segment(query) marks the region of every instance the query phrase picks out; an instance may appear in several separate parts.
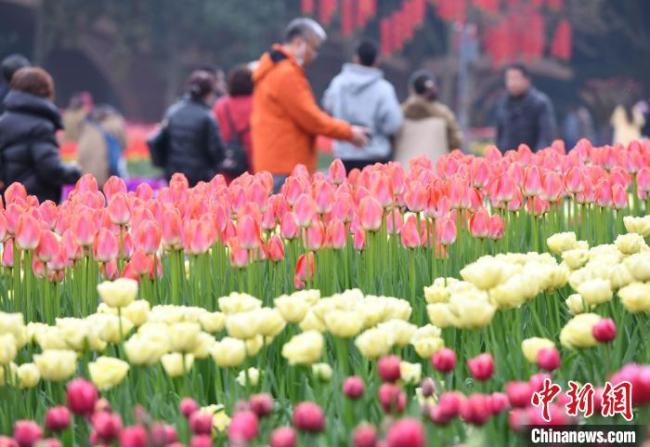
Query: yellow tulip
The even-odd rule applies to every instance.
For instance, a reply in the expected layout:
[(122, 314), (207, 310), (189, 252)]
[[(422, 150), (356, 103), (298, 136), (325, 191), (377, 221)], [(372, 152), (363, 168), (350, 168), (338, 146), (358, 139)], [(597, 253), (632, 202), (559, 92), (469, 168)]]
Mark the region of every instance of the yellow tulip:
[(403, 299), (392, 297), (379, 297), (385, 301), (385, 320), (399, 319), (400, 320), (408, 321), (412, 313), (412, 308), (409, 302)]
[(395, 346), (403, 347), (409, 344), (417, 329), (415, 325), (402, 320), (390, 320), (380, 324), (378, 327), (387, 331), (393, 334), (393, 341)]
[(42, 326), (34, 327), (35, 330), (34, 335), (34, 340), (43, 351), (53, 349), (68, 349), (68, 346), (62, 332), (58, 327), (48, 326)]
[(375, 359), (388, 354), (394, 343), (393, 334), (384, 329), (374, 328), (366, 330), (355, 339), (355, 344), (364, 358), (371, 359)]
[(577, 242), (576, 236), (574, 232), (564, 232), (562, 233), (557, 233), (547, 238), (547, 244), (551, 252), (555, 254), (560, 254), (565, 251), (571, 249), (576, 248)]
[(364, 328), (371, 328), (386, 320), (386, 316), (387, 310), (386, 301), (384, 298), (374, 297), (367, 297), (364, 301), (364, 305), (359, 310), (363, 316), (364, 322)]
[(191, 354), (183, 354), (176, 352), (172, 353), (166, 354), (161, 357), (161, 362), (166, 374), (170, 377), (174, 378), (182, 376), (189, 372), (192, 368), (194, 361), (194, 356)]
[(498, 261), (492, 257), (487, 256), (465, 266), (460, 272), (461, 275), (464, 280), (469, 282), (479, 289), (484, 290), (488, 290), (495, 287), (504, 280), (503, 276), (503, 263)]
[(536, 363), (539, 351), (546, 348), (551, 348), (555, 346), (551, 340), (544, 338), (537, 337), (534, 337), (523, 340), (521, 347), (524, 355), (530, 363)]
[(42, 380), (58, 382), (66, 380), (76, 373), (77, 365), (77, 355), (75, 351), (69, 350), (46, 350), (40, 354), (33, 355), (33, 359), (39, 371)]
[(230, 336), (241, 339), (248, 339), (258, 335), (261, 320), (260, 315), (256, 309), (252, 311), (242, 312), (227, 315), (225, 325), (227, 331)]
[(589, 259), (589, 251), (585, 249), (570, 249), (562, 252), (562, 258), (567, 265), (571, 270), (575, 270), (583, 266)]
[(268, 337), (274, 337), (280, 333), (285, 327), (286, 323), (280, 311), (276, 309), (266, 308), (262, 308), (257, 311), (258, 315), (258, 333), (263, 336)]
[(305, 332), (313, 330), (320, 332), (324, 332), (326, 329), (325, 323), (319, 318), (313, 310), (309, 310), (306, 315), (304, 319), (300, 322), (299, 326), (301, 330)]
[(589, 280), (582, 283), (577, 290), (585, 302), (589, 306), (595, 306), (610, 301), (613, 296), (610, 281), (596, 278), (596, 279)]
[(136, 365), (155, 365), (167, 351), (167, 347), (146, 336), (137, 334), (128, 339), (124, 344), (124, 349), (127, 357), (130, 363)]
[(120, 317), (110, 314), (93, 314), (86, 318), (90, 325), (95, 327), (100, 338), (109, 343), (119, 344), (124, 339), (133, 328), (133, 323), (124, 317)]
[(634, 278), (624, 263), (619, 264), (611, 265), (609, 275), (609, 279), (612, 289), (619, 289), (626, 286), (631, 283), (634, 282)]
[(197, 359), (203, 359), (209, 357), (211, 352), (215, 345), (216, 341), (213, 336), (205, 332), (200, 332), (197, 339), (197, 343), (194, 350), (192, 352), (193, 356)]
[(201, 331), (201, 327), (198, 323), (188, 322), (181, 322), (179, 323), (175, 323), (169, 326), (170, 343), (171, 351), (188, 353), (195, 350), (199, 341), (199, 335)]
[(329, 382), (331, 379), (333, 374), (332, 369), (330, 365), (326, 363), (317, 363), (312, 365), (312, 373), (315, 378), (323, 382)]
[(216, 365), (223, 368), (236, 367), (242, 364), (246, 358), (246, 344), (241, 340), (229, 337), (224, 337), (214, 345), (211, 353)]
[(7, 333), (0, 335), (0, 366), (7, 365), (13, 361), (17, 353), (17, 349), (15, 339), (12, 334)]
[(585, 304), (580, 294), (572, 294), (564, 301), (569, 309), (570, 313), (574, 315), (580, 314), (585, 312), (586, 310)]
[(252, 357), (258, 354), (261, 349), (264, 345), (264, 337), (260, 335), (245, 340), (245, 343), (247, 356)]
[(232, 292), (229, 296), (219, 298), (218, 301), (220, 310), (227, 315), (243, 312), (247, 312), (262, 307), (262, 302), (258, 299), (248, 294)]
[(40, 373), (38, 367), (33, 363), (26, 363), (21, 365), (17, 369), (16, 373), (18, 380), (18, 384), (20, 388), (24, 389), (33, 388), (39, 383), (40, 379)]
[(416, 384), (420, 382), (421, 378), (421, 364), (417, 363), (411, 363), (403, 361), (400, 364), (400, 378), (403, 383), (408, 384)]
[(127, 374), (129, 369), (129, 364), (122, 360), (113, 357), (101, 356), (96, 361), (88, 363), (88, 368), (91, 380), (100, 390), (107, 390), (117, 385), (123, 381)]
[(97, 290), (103, 302), (107, 304), (108, 306), (117, 308), (120, 307), (125, 307), (135, 300), (138, 292), (138, 284), (135, 280), (127, 278), (120, 278), (114, 281), (104, 281), (97, 286)]
[(637, 253), (626, 258), (624, 262), (626, 266), (632, 275), (636, 280), (641, 282), (650, 281), (650, 252), (640, 252), (642, 253)]
[(411, 338), (410, 342), (413, 346), (417, 354), (422, 358), (429, 358), (436, 352), (444, 347), (444, 341), (441, 337), (441, 330), (437, 327), (429, 324), (422, 327), (418, 328)]
[(285, 321), (292, 323), (298, 323), (303, 320), (307, 312), (311, 306), (307, 300), (294, 294), (292, 295), (283, 295), (275, 299), (274, 302), (275, 306), (282, 316)]
[(258, 385), (261, 373), (257, 368), (251, 367), (246, 370), (240, 371), (236, 379), (237, 383), (243, 387), (247, 387), (247, 382), (249, 386), (255, 387)]
[(452, 320), (455, 327), (466, 329), (474, 329), (484, 327), (490, 323), (495, 313), (496, 307), (491, 304), (487, 298), (480, 295), (458, 294), (452, 296), (448, 305), (449, 311), (452, 316)]
[(21, 349), (28, 341), (28, 332), (24, 322), (23, 315), (20, 313), (8, 313), (0, 312), (0, 334), (4, 334), (8, 333), (13, 335), (17, 349)]
[(650, 236), (650, 216), (639, 217), (631, 216), (625, 216), (623, 220), (626, 230), (631, 233), (636, 233), (642, 236), (646, 237)]
[(317, 331), (307, 331), (300, 334), (296, 335), (282, 347), (282, 356), (288, 360), (291, 365), (300, 364), (312, 364), (316, 362), (320, 359), (324, 345), (324, 339), (321, 333)]
[(356, 336), (362, 329), (364, 322), (363, 316), (360, 312), (354, 311), (332, 310), (326, 314), (324, 320), (328, 331), (337, 337), (346, 338), (350, 338)]
[(144, 300), (136, 300), (131, 303), (122, 309), (122, 315), (133, 323), (137, 328), (143, 324), (147, 321), (150, 310), (150, 305), (148, 301)]
[(628, 233), (630, 234), (618, 235), (614, 243), (616, 247), (622, 254), (626, 255), (630, 255), (639, 252), (642, 248), (647, 246), (644, 239), (641, 235), (634, 233)]
[(441, 328), (445, 328), (452, 325), (453, 317), (450, 311), (447, 303), (435, 303), (427, 305), (427, 314), (430, 321), (433, 325)]
[(562, 345), (571, 348), (587, 348), (598, 344), (592, 334), (592, 327), (601, 320), (601, 316), (591, 313), (584, 313), (575, 316), (562, 328), (560, 335), (560, 341)]
[(650, 284), (644, 283), (634, 282), (622, 288), (618, 292), (618, 294), (624, 307), (631, 313), (646, 312), (650, 312)]
[(225, 326), (225, 314), (221, 312), (206, 312), (199, 317), (199, 322), (202, 328), (205, 332), (213, 334), (219, 332), (223, 330)]

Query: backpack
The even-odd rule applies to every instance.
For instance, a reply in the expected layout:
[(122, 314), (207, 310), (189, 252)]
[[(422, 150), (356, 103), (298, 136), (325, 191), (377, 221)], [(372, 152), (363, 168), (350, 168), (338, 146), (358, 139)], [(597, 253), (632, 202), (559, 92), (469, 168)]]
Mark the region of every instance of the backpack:
[(241, 133), (237, 131), (229, 109), (229, 104), (231, 103), (226, 102), (224, 109), (228, 125), (231, 132), (231, 137), (229, 141), (225, 142), (224, 158), (220, 166), (220, 172), (228, 175), (232, 177), (237, 177), (249, 170), (248, 162), (246, 152), (242, 140), (241, 135), (248, 131), (248, 128), (244, 129)]

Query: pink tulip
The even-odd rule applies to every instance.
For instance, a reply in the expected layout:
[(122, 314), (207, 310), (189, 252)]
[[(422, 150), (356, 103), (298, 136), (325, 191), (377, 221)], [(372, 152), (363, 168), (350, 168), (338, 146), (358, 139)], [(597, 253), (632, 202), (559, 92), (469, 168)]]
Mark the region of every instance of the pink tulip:
[(362, 378), (357, 376), (351, 376), (346, 379), (343, 384), (343, 392), (349, 399), (356, 400), (360, 398), (364, 394), (365, 390), (365, 386), (364, 382)]
[(329, 221), (326, 228), (325, 237), (325, 245), (338, 250), (345, 248), (347, 240), (347, 236), (345, 226), (343, 222), (337, 218), (333, 218), (333, 219)]
[(407, 219), (401, 229), (400, 235), (402, 244), (405, 248), (416, 248), (421, 246), (421, 242), (420, 235), (418, 232), (418, 227), (417, 220), (415, 215), (411, 214)]
[(329, 213), (332, 209), (335, 198), (335, 191), (334, 186), (330, 183), (326, 181), (315, 183), (314, 188), (314, 195), (316, 206), (316, 210), (318, 214), (322, 214)]
[(110, 443), (119, 436), (122, 429), (122, 422), (121, 417), (117, 414), (105, 411), (97, 412), (92, 416), (92, 426), (98, 438), (105, 443)]
[(509, 399), (507, 395), (503, 393), (497, 392), (493, 392), (489, 397), (489, 404), (491, 413), (495, 415), (501, 413), (506, 410), (509, 409), (510, 405)]
[(447, 217), (442, 217), (437, 219), (435, 224), (436, 240), (439, 243), (443, 245), (450, 245), (454, 243), (456, 239), (456, 224), (451, 218)]
[(285, 247), (283, 242), (279, 235), (274, 235), (268, 240), (266, 249), (268, 258), (272, 261), (277, 262), (282, 261), (285, 257)]
[(461, 404), (465, 397), (460, 393), (455, 391), (450, 392), (445, 392), (441, 394), (437, 405), (433, 408), (436, 409), (434, 416), (432, 409), (432, 418), (435, 416), (434, 422), (445, 424), (455, 417), (457, 417), (460, 411)]
[(383, 208), (389, 208), (393, 203), (393, 192), (391, 187), (391, 183), (389, 179), (386, 175), (379, 174), (372, 182), (369, 189), (372, 196), (380, 203)]
[(237, 238), (233, 237), (229, 241), (228, 245), (230, 249), (230, 262), (232, 266), (238, 268), (242, 268), (246, 267), (249, 263), (249, 251), (241, 247)]
[(273, 398), (270, 394), (266, 393), (262, 393), (251, 396), (249, 400), (249, 405), (251, 410), (258, 418), (262, 418), (267, 416), (271, 414), (273, 410), (274, 404)]
[(349, 193), (345, 192), (337, 192), (335, 201), (333, 205), (331, 213), (331, 217), (340, 220), (344, 223), (350, 222), (352, 218), (353, 208), (353, 203), (352, 198)]
[(550, 374), (546, 373), (536, 373), (538, 374), (534, 374), (529, 378), (529, 382), (533, 391), (536, 392), (540, 391), (542, 389), (544, 385), (544, 381), (551, 378)]
[(433, 367), (437, 370), (442, 373), (447, 373), (451, 371), (455, 368), (456, 362), (456, 355), (454, 351), (448, 348), (443, 348), (432, 355), (431, 362)]
[(393, 383), (399, 380), (401, 376), (400, 369), (400, 358), (395, 355), (388, 355), (390, 356), (385, 356), (379, 359), (377, 365), (378, 373), (382, 381), (385, 382)]
[(299, 257), (296, 264), (296, 268), (295, 277), (303, 282), (307, 279), (313, 278), (315, 270), (314, 267), (314, 253), (310, 252), (306, 254)]
[(67, 388), (67, 406), (72, 412), (78, 415), (88, 415), (93, 412), (98, 398), (98, 392), (95, 386), (90, 382), (84, 379), (78, 378), (68, 383)]
[(70, 424), (70, 413), (68, 409), (64, 406), (56, 406), (52, 407), (46, 412), (44, 425), (47, 430), (51, 432), (58, 432), (66, 429)]
[(124, 193), (117, 193), (109, 199), (107, 209), (109, 218), (114, 225), (124, 225), (128, 224), (131, 217), (131, 212), (127, 195)]
[(20, 447), (33, 447), (42, 437), (42, 430), (40, 426), (33, 421), (29, 420), (20, 420), (15, 422), (13, 430), (13, 437), (14, 439)]
[(639, 407), (650, 403), (650, 365), (645, 365), (641, 366), (636, 364), (631, 363), (626, 365), (613, 375), (610, 380), (613, 386), (626, 381), (630, 383), (632, 387), (632, 396), (633, 406)]
[(187, 420), (195, 412), (199, 409), (199, 405), (194, 399), (190, 398), (183, 398), (179, 405), (179, 409), (181, 413)]
[(374, 426), (367, 424), (361, 424), (354, 429), (352, 436), (353, 446), (356, 447), (376, 447), (377, 441), (377, 432)]
[(503, 237), (505, 230), (505, 224), (503, 219), (500, 215), (496, 214), (491, 216), (488, 225), (488, 237), (493, 240), (499, 240)]
[(405, 418), (392, 425), (388, 432), (386, 440), (387, 442), (387, 447), (424, 447), (426, 438), (425, 431), (420, 421), (410, 418)]
[(244, 215), (237, 221), (237, 234), (241, 247), (248, 250), (256, 249), (260, 246), (261, 240), (261, 233), (259, 223), (250, 215)]
[(297, 437), (296, 433), (292, 428), (288, 427), (281, 427), (274, 430), (271, 434), (270, 441), (269, 443), (270, 447), (295, 447), (297, 442)]
[(300, 227), (306, 227), (310, 225), (312, 221), (315, 217), (317, 212), (317, 207), (316, 203), (310, 195), (303, 193), (298, 198), (295, 203), (294, 208), (295, 215), (297, 222)]
[(607, 318), (608, 319), (602, 319), (592, 327), (592, 335), (598, 342), (603, 343), (607, 343), (613, 340), (616, 336), (617, 330), (615, 322), (611, 319)]
[(256, 414), (251, 411), (240, 411), (235, 414), (232, 419), (228, 428), (228, 434), (230, 441), (251, 441), (258, 435), (258, 420)]
[(56, 225), (57, 221), (59, 217), (59, 210), (56, 204), (50, 200), (47, 200), (40, 204), (39, 208), (39, 212), (41, 219), (49, 229), (54, 229)]
[(191, 432), (198, 435), (203, 434), (211, 434), (212, 430), (213, 418), (211, 414), (207, 412), (199, 411), (194, 411), (189, 417), (189, 425)]
[(105, 228), (101, 228), (95, 240), (93, 252), (96, 260), (103, 263), (109, 262), (117, 258), (119, 254), (119, 242), (117, 236), (113, 233)]
[(318, 433), (323, 431), (325, 427), (325, 417), (321, 408), (316, 404), (312, 402), (301, 402), (294, 408), (293, 419), (293, 424), (298, 430), (314, 433)]
[(201, 434), (203, 435), (193, 435), (190, 441), (190, 447), (213, 447), (213, 441), (211, 436), (206, 434)]
[(165, 424), (159, 423), (154, 423), (151, 427), (150, 433), (151, 437), (151, 444), (155, 446), (168, 446), (173, 443), (178, 441), (178, 436), (176, 430), (173, 426)]
[(482, 426), (487, 422), (491, 415), (490, 401), (488, 396), (476, 393), (469, 396), (464, 400), (462, 402), (460, 408), (460, 416), (465, 422), (473, 425)]
[(522, 433), (528, 428), (529, 424), (528, 412), (524, 409), (514, 409), (509, 412), (508, 417), (508, 424), (511, 430), (517, 433)]
[(320, 220), (316, 219), (307, 228), (305, 245), (308, 250), (316, 251), (319, 250), (325, 241), (325, 229), (323, 224)]
[(365, 233), (363, 229), (359, 228), (358, 228), (353, 231), (353, 245), (355, 249), (355, 250), (360, 251), (364, 250), (366, 241)]
[(628, 205), (628, 198), (627, 189), (623, 186), (619, 184), (614, 184), (612, 187), (612, 203), (614, 206), (614, 208), (620, 210), (626, 208)]
[(483, 353), (467, 361), (468, 367), (472, 376), (475, 380), (484, 381), (489, 380), (492, 376), (494, 369), (494, 362), (491, 354), (487, 353)]
[(84, 247), (92, 246), (94, 241), (95, 235), (98, 230), (94, 217), (94, 213), (89, 209), (85, 209), (77, 215), (73, 216), (72, 221), (71, 229), (74, 240), (79, 246)]
[(330, 165), (328, 171), (328, 177), (331, 182), (336, 185), (343, 183), (346, 179), (346, 173), (344, 165), (340, 159), (334, 159)]
[(415, 181), (407, 184), (404, 195), (404, 200), (407, 207), (410, 211), (415, 212), (419, 212), (423, 211), (426, 207), (429, 199), (429, 193), (426, 187), (422, 183)]
[(531, 398), (534, 392), (531, 386), (528, 382), (510, 382), (505, 385), (505, 390), (509, 401), (512, 406), (518, 408), (525, 408), (531, 404)]
[(139, 223), (134, 229), (134, 240), (136, 248), (141, 249), (145, 253), (151, 255), (156, 253), (160, 247), (162, 236), (160, 225), (153, 220), (146, 220)]
[(4, 194), (5, 199), (7, 204), (10, 204), (25, 200), (27, 196), (27, 192), (25, 187), (22, 183), (14, 182), (7, 187)]
[(216, 236), (215, 228), (210, 222), (205, 219), (186, 222), (183, 228), (183, 247), (188, 254), (198, 255), (207, 252), (212, 244), (215, 242)]
[(53, 258), (59, 249), (59, 241), (55, 233), (49, 230), (43, 230), (40, 234), (40, 239), (38, 245), (36, 249), (36, 254), (37, 258), (43, 262), (47, 262)]
[(23, 214), (18, 218), (18, 222), (16, 228), (16, 242), (19, 248), (23, 250), (32, 250), (36, 249), (40, 241), (42, 230), (39, 221), (29, 214)]
[(378, 396), (381, 406), (385, 413), (401, 413), (404, 411), (406, 404), (406, 396), (396, 384), (387, 382), (382, 384), (379, 388), (378, 392)]
[(13, 249), (14, 245), (13, 240), (9, 239), (3, 244), (2, 259), (2, 265), (5, 267), (13, 267), (14, 256), (13, 255)]
[(540, 349), (537, 354), (537, 364), (539, 368), (548, 371), (552, 371), (560, 367), (561, 360), (559, 351), (554, 347)]
[(283, 238), (289, 240), (296, 238), (299, 234), (299, 228), (297, 216), (294, 212), (287, 212), (281, 219), (280, 226), (280, 230)]
[(381, 227), (383, 215), (383, 209), (379, 201), (373, 197), (367, 196), (362, 199), (359, 206), (359, 211), (360, 223), (363, 229), (367, 231), (377, 231)]
[(490, 224), (490, 217), (485, 209), (481, 208), (475, 213), (471, 216), (469, 225), (472, 236), (478, 238), (483, 239), (488, 237), (490, 233), (489, 222)]
[(121, 447), (148, 447), (148, 435), (146, 429), (140, 425), (134, 426), (126, 427), (122, 429), (119, 435), (119, 441)]

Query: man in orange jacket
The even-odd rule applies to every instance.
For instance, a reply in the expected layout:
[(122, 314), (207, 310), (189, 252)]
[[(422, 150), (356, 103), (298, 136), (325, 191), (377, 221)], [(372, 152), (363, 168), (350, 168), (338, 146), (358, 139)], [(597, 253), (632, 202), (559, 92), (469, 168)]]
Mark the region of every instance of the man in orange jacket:
[(326, 38), (326, 33), (318, 23), (308, 18), (299, 18), (293, 20), (286, 29), (284, 44), (274, 46), (261, 57), (253, 75), (254, 82), (253, 109), (251, 120), (252, 154), (253, 168), (255, 172), (268, 171), (274, 176), (274, 190), (278, 191), (286, 178), (297, 164), (304, 164), (310, 172), (316, 171), (317, 155), (315, 145), (316, 136), (322, 135), (335, 139), (350, 141), (361, 148), (367, 144), (366, 129), (333, 118), (320, 109), (316, 102), (303, 68), (315, 59), (319, 48)]

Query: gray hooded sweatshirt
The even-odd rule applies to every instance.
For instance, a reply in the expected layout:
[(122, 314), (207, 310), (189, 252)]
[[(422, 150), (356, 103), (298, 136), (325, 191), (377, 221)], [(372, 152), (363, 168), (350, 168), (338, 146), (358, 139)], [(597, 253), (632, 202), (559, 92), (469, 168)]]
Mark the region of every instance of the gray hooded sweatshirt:
[(365, 160), (384, 159), (390, 156), (391, 152), (390, 136), (397, 133), (402, 124), (403, 118), (401, 109), (393, 86), (383, 78), (383, 72), (376, 68), (349, 63), (344, 65), (341, 73), (332, 80), (323, 97), (323, 106), (332, 116), (369, 129), (371, 134), (368, 145), (362, 148), (357, 148), (348, 142), (340, 141), (334, 141), (334, 156), (346, 160)]

